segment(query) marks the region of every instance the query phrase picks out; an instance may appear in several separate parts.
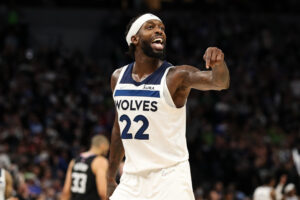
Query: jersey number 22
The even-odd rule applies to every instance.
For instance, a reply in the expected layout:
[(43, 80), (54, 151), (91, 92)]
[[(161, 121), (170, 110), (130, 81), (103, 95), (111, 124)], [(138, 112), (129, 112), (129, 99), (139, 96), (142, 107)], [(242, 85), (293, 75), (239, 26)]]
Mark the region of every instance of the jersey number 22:
[[(134, 137), (134, 139), (143, 140), (149, 140), (149, 134), (144, 133), (148, 127), (149, 126), (149, 122), (145, 116), (141, 115), (138, 115), (132, 120), (137, 123), (137, 122), (142, 121), (143, 123), (143, 124), (137, 132)], [(121, 134), (121, 138), (124, 139), (131, 139), (133, 138), (132, 133), (128, 133), (129, 130), (131, 125), (131, 121), (130, 118), (126, 115), (122, 115), (119, 120), (120, 120), (120, 122), (126, 121), (126, 125)]]

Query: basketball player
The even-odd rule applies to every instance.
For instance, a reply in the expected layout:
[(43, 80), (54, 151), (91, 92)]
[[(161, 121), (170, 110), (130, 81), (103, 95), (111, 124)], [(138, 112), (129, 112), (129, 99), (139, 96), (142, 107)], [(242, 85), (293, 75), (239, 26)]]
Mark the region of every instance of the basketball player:
[(276, 200), (276, 195), (274, 187), (275, 185), (275, 179), (274, 177), (270, 175), (265, 175), (267, 176), (263, 178), (263, 185), (256, 188), (253, 195), (253, 200)]
[(106, 158), (102, 156), (107, 154), (109, 147), (109, 143), (106, 137), (101, 135), (97, 135), (92, 138), (91, 146), (89, 151), (83, 153), (78, 157), (70, 162), (67, 172), (64, 186), (61, 198), (61, 200), (99, 200), (106, 200), (106, 186), (107, 188), (106, 179), (106, 174), (108, 166), (108, 163)]
[[(136, 19), (132, 20), (128, 27), (126, 38), (130, 51), (136, 61), (117, 70), (112, 75), (111, 84), (115, 105), (117, 112), (112, 132), (108, 176), (108, 197), (113, 200), (194, 200), (185, 134), (186, 128), (186, 110), (185, 105), (189, 94), (192, 88), (200, 90), (220, 90), (229, 88), (229, 72), (224, 61), (224, 55), (220, 49), (214, 47), (207, 49), (204, 58), (207, 68), (211, 67), (212, 71), (202, 71), (189, 65), (173, 66), (164, 60), (166, 41), (165, 27), (162, 21), (157, 16), (150, 14), (144, 14)], [(118, 188), (115, 179), (119, 164), (125, 155), (126, 159)]]
[(4, 200), (9, 198), (10, 197), (11, 197), (13, 189), (13, 181), (11, 176), (9, 172), (6, 170), (2, 168), (0, 168), (0, 200)]

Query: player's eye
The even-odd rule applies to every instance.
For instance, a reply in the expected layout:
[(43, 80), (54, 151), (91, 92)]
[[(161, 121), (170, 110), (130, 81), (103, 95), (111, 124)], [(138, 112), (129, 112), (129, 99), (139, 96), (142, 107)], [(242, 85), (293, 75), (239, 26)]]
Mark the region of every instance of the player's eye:
[(146, 28), (150, 30), (151, 29), (153, 29), (153, 27), (154, 26), (150, 25)]

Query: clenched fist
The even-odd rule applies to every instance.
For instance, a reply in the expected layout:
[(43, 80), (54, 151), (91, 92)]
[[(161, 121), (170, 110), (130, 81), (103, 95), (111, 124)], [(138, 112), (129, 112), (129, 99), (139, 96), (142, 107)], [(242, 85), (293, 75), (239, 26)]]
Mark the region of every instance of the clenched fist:
[(224, 61), (224, 54), (221, 49), (220, 49), (216, 47), (208, 47), (203, 57), (206, 63), (206, 68), (208, 69), (210, 67), (214, 67), (223, 63)]

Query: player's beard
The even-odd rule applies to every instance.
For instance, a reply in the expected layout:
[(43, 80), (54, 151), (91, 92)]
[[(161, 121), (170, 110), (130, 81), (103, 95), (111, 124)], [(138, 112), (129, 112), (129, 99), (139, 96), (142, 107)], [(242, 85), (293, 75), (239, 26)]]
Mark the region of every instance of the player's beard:
[(155, 58), (162, 60), (164, 60), (166, 56), (166, 43), (164, 43), (164, 47), (162, 51), (155, 52), (152, 48), (149, 42), (148, 44), (147, 41), (143, 40), (141, 42), (141, 47), (143, 51), (144, 54), (150, 57)]

